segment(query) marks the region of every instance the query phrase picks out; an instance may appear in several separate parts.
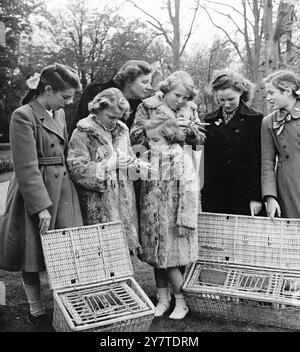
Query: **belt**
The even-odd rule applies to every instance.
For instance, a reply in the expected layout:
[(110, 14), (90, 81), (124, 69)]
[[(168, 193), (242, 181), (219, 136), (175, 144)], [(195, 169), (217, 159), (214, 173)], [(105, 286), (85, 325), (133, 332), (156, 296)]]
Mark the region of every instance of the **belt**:
[(60, 155), (62, 156), (46, 157), (39, 157), (38, 160), (38, 165), (41, 166), (58, 165), (65, 165), (65, 159), (64, 155)]

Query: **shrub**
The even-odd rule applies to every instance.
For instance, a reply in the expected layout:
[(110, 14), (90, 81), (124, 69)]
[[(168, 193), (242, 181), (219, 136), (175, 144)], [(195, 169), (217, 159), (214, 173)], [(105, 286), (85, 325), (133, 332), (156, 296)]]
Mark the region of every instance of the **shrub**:
[(12, 160), (8, 158), (4, 159), (5, 158), (0, 158), (0, 174), (7, 172), (13, 171), (13, 164)]

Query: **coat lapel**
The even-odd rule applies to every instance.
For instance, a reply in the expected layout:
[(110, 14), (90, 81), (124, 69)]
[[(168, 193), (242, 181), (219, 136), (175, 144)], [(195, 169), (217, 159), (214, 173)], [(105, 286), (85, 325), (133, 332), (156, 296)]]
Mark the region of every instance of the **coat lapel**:
[(63, 123), (61, 120), (60, 114), (58, 111), (54, 111), (53, 119), (47, 112), (43, 107), (37, 100), (33, 100), (30, 104), (33, 109), (42, 123), (43, 127), (60, 137), (61, 139), (65, 141), (64, 132), (64, 128)]

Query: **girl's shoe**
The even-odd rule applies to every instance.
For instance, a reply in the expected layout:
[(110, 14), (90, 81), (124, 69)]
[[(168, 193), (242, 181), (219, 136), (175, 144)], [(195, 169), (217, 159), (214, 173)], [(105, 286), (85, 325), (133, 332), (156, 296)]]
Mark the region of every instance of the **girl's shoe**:
[(167, 301), (166, 303), (162, 302), (158, 302), (156, 308), (155, 306), (155, 310), (154, 317), (159, 317), (163, 316), (166, 311), (170, 308), (170, 305)]
[(28, 323), (37, 330), (40, 331), (49, 331), (53, 330), (53, 328), (50, 319), (48, 318), (46, 314), (41, 315), (36, 317), (32, 315), (29, 313), (28, 319)]
[(178, 305), (177, 307), (176, 305), (173, 311), (169, 317), (170, 319), (179, 320), (183, 319), (186, 316), (189, 311), (189, 309), (187, 305)]

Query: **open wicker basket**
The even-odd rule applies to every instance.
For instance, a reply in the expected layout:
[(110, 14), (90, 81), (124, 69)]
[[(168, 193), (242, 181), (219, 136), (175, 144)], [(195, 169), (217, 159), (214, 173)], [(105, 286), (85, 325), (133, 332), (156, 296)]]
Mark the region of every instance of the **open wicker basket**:
[(54, 290), (54, 304), (53, 325), (56, 331), (145, 331), (149, 330), (154, 314), (154, 306), (145, 293), (134, 279), (132, 266), (123, 225), (120, 221), (103, 224), (49, 231), (42, 235), (42, 244), (44, 252), (50, 287)]
[(232, 320), (238, 320), (269, 325), (281, 326), (287, 328), (300, 329), (300, 219), (277, 219), (273, 220), (269, 218), (222, 214), (200, 213), (198, 220), (198, 232), (199, 254), (198, 261), (191, 266), (184, 282), (183, 289), (188, 303), (192, 311), (202, 314), (210, 314)]

